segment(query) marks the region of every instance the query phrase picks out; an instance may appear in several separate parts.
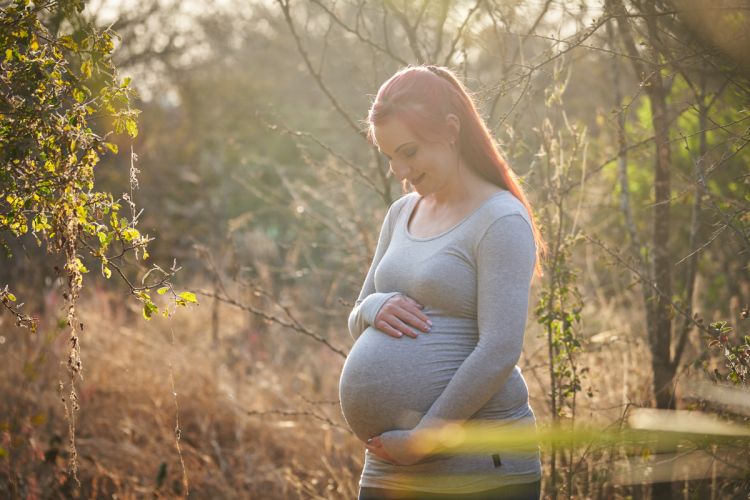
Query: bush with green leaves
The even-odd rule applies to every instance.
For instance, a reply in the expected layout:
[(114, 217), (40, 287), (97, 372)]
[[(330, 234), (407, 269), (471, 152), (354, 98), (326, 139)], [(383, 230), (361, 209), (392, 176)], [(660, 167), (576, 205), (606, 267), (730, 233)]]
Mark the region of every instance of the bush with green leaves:
[[(94, 168), (104, 154), (117, 153), (117, 145), (107, 139), (114, 133), (136, 137), (138, 111), (130, 105), (135, 93), (129, 78), (120, 79), (111, 58), (116, 34), (109, 29), (99, 30), (80, 16), (84, 6), (83, 0), (29, 2), (25, 0), (0, 3), (0, 203), (0, 244), (9, 258), (11, 252), (8, 242), (30, 233), (40, 247), (44, 243), (48, 252), (63, 255), (70, 347), (67, 364), (70, 376), (69, 393), (61, 394), (69, 420), (71, 472), (76, 473), (74, 413), (78, 408), (75, 381), (82, 371), (78, 336), (84, 326), (77, 320), (76, 307), (84, 276), (89, 270), (84, 264), (84, 253), (90, 255), (107, 280), (115, 272), (129, 286), (131, 294), (142, 303), (144, 317), (148, 319), (160, 309), (154, 304), (150, 291), (156, 289), (160, 295), (170, 290), (176, 307), (196, 302), (195, 295), (189, 292), (176, 293), (169, 280), (178, 270), (175, 264), (168, 271), (154, 264), (136, 286), (128, 276), (126, 258), (129, 254), (142, 261), (149, 259), (147, 245), (153, 239), (140, 233), (131, 191), (137, 188), (136, 169), (131, 165), (130, 194), (116, 200), (111, 193), (96, 191), (94, 184)], [(6, 283), (0, 290), (0, 304), (15, 316), (17, 325), (36, 331), (37, 320), (21, 312), (16, 295)], [(130, 219), (124, 216), (124, 208), (133, 211)], [(97, 133), (94, 128), (107, 128), (106, 134)], [(167, 317), (170, 311), (167, 305), (162, 312)], [(58, 26), (51, 30), (44, 22)]]

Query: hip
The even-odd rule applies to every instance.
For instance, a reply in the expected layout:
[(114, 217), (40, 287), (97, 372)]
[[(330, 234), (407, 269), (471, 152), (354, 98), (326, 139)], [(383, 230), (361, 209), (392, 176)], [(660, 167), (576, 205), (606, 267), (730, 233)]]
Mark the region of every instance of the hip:
[(425, 491), (368, 487), (360, 487), (358, 500), (408, 499), (413, 500), (501, 500), (539, 500), (541, 493), (541, 478), (535, 481), (510, 484), (471, 493), (450, 494), (446, 493), (434, 493)]
[(361, 487), (410, 490), (422, 490), (427, 492), (460, 494), (518, 483), (531, 482), (541, 477), (541, 458), (536, 436), (536, 420), (531, 406), (525, 405), (512, 418), (497, 420), (489, 419), (479, 422), (473, 419), (466, 423), (480, 424), (476, 429), (482, 433), (482, 439), (472, 439), (472, 451), (459, 453), (440, 453), (429, 456), (424, 460), (412, 465), (397, 465), (381, 459), (367, 450), (360, 482)]

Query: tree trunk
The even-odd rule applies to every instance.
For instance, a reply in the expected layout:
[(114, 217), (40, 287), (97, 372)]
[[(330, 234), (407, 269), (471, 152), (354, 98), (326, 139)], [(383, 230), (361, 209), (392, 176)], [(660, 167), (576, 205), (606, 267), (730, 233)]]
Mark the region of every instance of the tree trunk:
[(659, 70), (655, 68), (646, 83), (650, 102), (656, 149), (656, 160), (654, 166), (654, 204), (651, 263), (654, 282), (659, 291), (650, 303), (652, 310), (652, 323), (649, 327), (649, 341), (652, 355), (653, 385), (657, 409), (675, 409), (675, 404), (672, 383), (675, 371), (671, 361), (670, 345), (673, 314), (670, 301), (672, 295), (671, 272), (672, 267), (668, 245), (670, 233), (670, 197), (671, 193), (670, 176), (671, 160), (670, 156), (669, 131), (666, 97), (667, 92)]

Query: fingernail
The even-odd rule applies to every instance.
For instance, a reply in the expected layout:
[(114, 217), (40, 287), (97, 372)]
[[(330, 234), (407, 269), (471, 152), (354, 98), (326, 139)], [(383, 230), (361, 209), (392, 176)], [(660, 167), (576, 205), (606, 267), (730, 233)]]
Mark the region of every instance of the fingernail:
[(402, 337), (403, 335), (403, 334), (399, 332), (397, 335), (397, 337)]
[(432, 324), (433, 324), (431, 320), (428, 319), (427, 324), (428, 322), (428, 325), (432, 326)]

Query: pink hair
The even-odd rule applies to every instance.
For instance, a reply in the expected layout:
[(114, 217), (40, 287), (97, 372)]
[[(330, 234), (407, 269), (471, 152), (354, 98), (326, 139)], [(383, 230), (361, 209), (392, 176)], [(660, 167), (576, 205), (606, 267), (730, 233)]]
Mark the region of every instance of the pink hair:
[[(458, 141), (459, 152), (465, 163), (480, 176), (492, 183), (511, 192), (527, 208), (537, 249), (535, 270), (540, 278), (543, 274), (540, 257), (547, 254), (548, 250), (537, 224), (530, 204), (514, 173), (510, 168), (497, 147), (469, 92), (451, 70), (445, 67), (420, 65), (404, 67), (382, 84), (369, 111), (367, 137), (371, 143), (376, 144), (374, 127), (393, 115), (402, 120), (416, 136), (425, 141), (432, 142), (448, 139), (450, 132), (446, 117), (451, 112), (461, 120)], [(404, 180), (403, 187), (406, 192), (408, 181)]]

